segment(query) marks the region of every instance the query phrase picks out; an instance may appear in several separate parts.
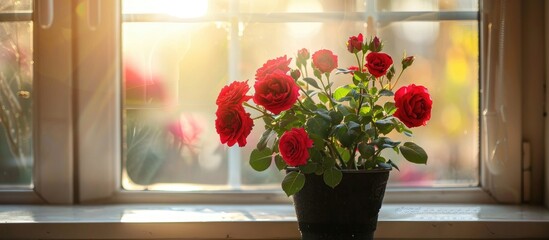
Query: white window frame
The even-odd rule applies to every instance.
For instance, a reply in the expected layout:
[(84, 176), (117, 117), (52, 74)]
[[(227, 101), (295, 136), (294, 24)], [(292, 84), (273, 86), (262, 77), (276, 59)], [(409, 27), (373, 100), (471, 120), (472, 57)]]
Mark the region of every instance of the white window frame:
[[(97, 74), (86, 73), (87, 69), (78, 75), (79, 86), (90, 86), (90, 90), (79, 87), (79, 91), (84, 91), (92, 95), (78, 94), (78, 103), (89, 115), (79, 117), (77, 132), (82, 133), (89, 129), (98, 129), (79, 136), (78, 154), (80, 183), (78, 190), (81, 202), (166, 202), (189, 203), (193, 202), (208, 203), (242, 203), (289, 202), (288, 198), (280, 194), (269, 192), (252, 193), (242, 192), (145, 192), (122, 190), (120, 182), (120, 150), (112, 146), (120, 146), (120, 111), (116, 105), (120, 103), (119, 89), (120, 77), (119, 70), (106, 74), (112, 65), (120, 66), (120, 63), (101, 60), (93, 65), (104, 70), (95, 72), (105, 73), (103, 77), (98, 78)], [(496, 202), (517, 203), (521, 201), (520, 171), (521, 149), (521, 130), (516, 128), (508, 128), (509, 140), (508, 148), (509, 160), (502, 171), (503, 175), (491, 173), (485, 170), (485, 162), (481, 162), (482, 176), (481, 187), (464, 188), (422, 189), (405, 190), (401, 189), (388, 189), (385, 198), (386, 202), (468, 202), (491, 203)], [(505, 61), (501, 63), (506, 72), (505, 83), (507, 91), (520, 88), (519, 81), (512, 81), (519, 78), (519, 69), (511, 67), (517, 66), (519, 58), (509, 57), (521, 54), (516, 50), (505, 50)], [(113, 60), (120, 61), (120, 51), (107, 52), (108, 47), (98, 47), (93, 52), (99, 57), (107, 55)], [(458, 18), (463, 16), (456, 12), (424, 15), (417, 20), (427, 20), (435, 18)], [(106, 46), (112, 41), (120, 46), (120, 25), (115, 23), (116, 27), (108, 32), (116, 39), (103, 39)], [(521, 118), (519, 114), (507, 114), (508, 126), (521, 126)], [(516, 2), (508, 2), (505, 17), (513, 18), (519, 13), (513, 5), (521, 4)], [(391, 17), (401, 18), (408, 17), (410, 13), (395, 13), (387, 14), (381, 13), (373, 17), (380, 19)], [(506, 102), (507, 112), (521, 112), (520, 102)], [(507, 20), (506, 32), (518, 32), (521, 25)], [(250, 16), (266, 21), (285, 18), (271, 14)], [(519, 35), (505, 34), (505, 42), (512, 44), (521, 40)], [(120, 9), (120, 3), (108, 3), (103, 4), (100, 9)], [(84, 30), (79, 33), (82, 39), (93, 39), (95, 33)], [(485, 22), (479, 30), (483, 32), (481, 49), (486, 49)], [(108, 104), (86, 108), (97, 101), (94, 99), (105, 99)], [(110, 86), (109, 91), (94, 92), (97, 86)], [(326, 16), (312, 13), (308, 16), (303, 16), (304, 19), (313, 19)], [(108, 20), (117, 20), (117, 11), (111, 11)], [(482, 66), (491, 58), (482, 53)], [(92, 127), (99, 121), (106, 127), (99, 129)], [(484, 11), (481, 17), (485, 20), (491, 15), (488, 11)], [(353, 17), (364, 18), (364, 14), (349, 15), (345, 18)], [(228, 18), (236, 24), (237, 19), (229, 13)], [(147, 16), (133, 15), (132, 19)], [(482, 80), (485, 78), (485, 71), (481, 71)], [(496, 186), (509, 186), (504, 190)], [(232, 9), (239, 7), (233, 4)], [(237, 34), (237, 29), (233, 29)]]
[[(281, 194), (270, 192), (143, 192), (122, 190), (120, 181), (121, 167), (121, 96), (121, 60), (120, 1), (81, 0), (68, 2), (60, 0), (35, 0), (33, 17), (35, 40), (34, 106), (35, 126), (35, 187), (33, 191), (0, 191), (0, 202), (31, 203), (102, 203), (117, 202), (238, 203), (266, 203), (289, 202), (288, 198)], [(521, 203), (522, 179), (522, 128), (522, 119), (521, 114), (506, 114), (508, 141), (508, 158), (498, 175), (486, 170), (486, 161), (481, 161), (481, 172), (480, 187), (431, 189), (388, 189), (385, 202), (396, 202), (495, 203)], [(504, 43), (508, 46), (520, 46), (521, 34), (508, 34), (521, 32), (520, 11), (521, 3), (517, 1), (496, 1), (482, 0), (481, 5), (481, 65), (486, 67), (487, 61), (497, 59), (493, 56), (500, 49), (493, 43), (489, 54), (487, 50), (487, 21), (498, 22), (505, 21)], [(507, 113), (522, 113), (521, 88), (520, 48), (506, 48), (500, 61), (491, 65), (504, 70), (504, 95), (512, 94), (517, 100), (504, 102)], [(72, 11), (83, 3), (85, 10), (83, 15), (74, 15)], [(487, 71), (483, 67), (480, 72), (483, 91), (485, 86)], [(444, 13), (444, 18), (460, 17), (455, 13)], [(439, 18), (441, 14), (425, 15), (425, 19)], [(495, 2), (504, 2), (506, 7), (497, 9)], [(407, 13), (391, 13), (397, 17), (407, 17)], [(500, 9), (503, 19), (493, 18)], [(376, 18), (381, 20), (390, 15), (377, 14)], [(229, 14), (227, 18), (237, 24), (237, 19)], [(57, 40), (64, 35), (62, 44)], [(312, 14), (311, 18), (323, 16)], [(364, 18), (363, 15), (350, 16)], [(507, 186), (506, 190), (497, 186)]]
[[(11, 16), (12, 20), (17, 21), (22, 20), (33, 21), (33, 58), (41, 61), (34, 61), (32, 98), (33, 102), (33, 144), (34, 154), (33, 189), (24, 190), (0, 190), (0, 203), (36, 203), (69, 204), (73, 202), (73, 110), (72, 94), (73, 76), (72, 55), (73, 51), (72, 34), (71, 4), (65, 4), (59, 0), (36, 0), (33, 9), (34, 14), (26, 13), (18, 13)], [(9, 20), (10, 14), (4, 14), (5, 20)]]

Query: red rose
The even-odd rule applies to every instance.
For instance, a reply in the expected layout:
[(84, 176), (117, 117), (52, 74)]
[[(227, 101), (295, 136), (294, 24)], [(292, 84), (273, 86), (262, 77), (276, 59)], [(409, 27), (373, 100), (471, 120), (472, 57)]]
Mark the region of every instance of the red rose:
[(287, 66), (291, 63), (291, 58), (287, 60), (286, 54), (285, 56), (274, 59), (268, 60), (263, 66), (258, 69), (257, 69), (255, 77), (256, 77), (256, 80), (261, 80), (267, 75), (277, 70), (281, 70), (282, 72), (286, 73), (291, 69)]
[(413, 127), (424, 126), (431, 116), (432, 101), (428, 92), (427, 88), (421, 86), (417, 86), (413, 84), (405, 87), (401, 87), (395, 94), (394, 98), (397, 109), (393, 115), (402, 121), (407, 127), (411, 128)]
[(282, 71), (279, 70), (265, 76), (261, 81), (257, 81), (254, 85), (255, 92), (253, 99), (255, 103), (262, 106), (266, 109), (274, 114), (278, 114), (282, 111), (290, 109), (297, 100), (299, 96), (299, 88), (292, 77), (286, 74)]
[(245, 95), (249, 89), (247, 82), (239, 82), (235, 81), (229, 85), (222, 88), (215, 103), (219, 106), (222, 105), (239, 105), (246, 101), (247, 101), (253, 97)]
[(309, 158), (309, 154), (308, 149), (313, 147), (313, 142), (303, 128), (294, 128), (289, 131), (285, 132), (280, 139), (279, 143), (279, 147), (280, 153), (285, 162), (290, 166), (296, 166), (305, 165)]
[(366, 66), (370, 74), (371, 74), (377, 78), (378, 77), (385, 75), (390, 66), (394, 63), (391, 57), (387, 54), (379, 52), (371, 52), (367, 55), (366, 59), (367, 63)]
[(312, 55), (313, 64), (321, 73), (325, 73), (330, 72), (334, 69), (338, 67), (338, 59), (337, 55), (334, 55), (332, 51), (324, 49), (323, 49), (316, 52)]
[(347, 44), (347, 48), (349, 52), (354, 53), (356, 53), (362, 51), (363, 43), (363, 36), (361, 33), (357, 36), (353, 36), (349, 37)]
[(245, 146), (247, 142), (246, 139), (250, 133), (254, 125), (249, 113), (245, 112), (243, 106), (239, 105), (228, 105), (217, 108), (216, 115), (215, 125), (217, 133), (220, 135), (220, 139), (222, 144), (227, 143), (228, 146), (233, 146), (236, 142), (241, 147)]

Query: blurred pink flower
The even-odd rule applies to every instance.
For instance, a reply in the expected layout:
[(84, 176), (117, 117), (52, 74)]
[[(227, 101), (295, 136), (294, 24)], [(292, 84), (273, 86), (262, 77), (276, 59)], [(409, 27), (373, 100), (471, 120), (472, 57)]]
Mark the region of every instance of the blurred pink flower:
[(140, 101), (150, 102), (165, 101), (167, 97), (166, 89), (159, 76), (151, 74), (147, 74), (139, 69), (134, 65), (130, 63), (124, 63), (124, 75), (126, 100), (129, 102)]

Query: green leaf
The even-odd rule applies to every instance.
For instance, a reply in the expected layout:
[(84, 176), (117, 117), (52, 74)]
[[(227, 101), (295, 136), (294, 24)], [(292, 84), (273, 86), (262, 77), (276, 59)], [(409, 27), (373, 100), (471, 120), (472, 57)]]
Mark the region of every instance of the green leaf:
[(401, 142), (399, 141), (394, 141), (387, 137), (381, 137), (374, 141), (374, 142), (378, 148), (382, 149), (389, 148), (393, 148), (398, 146)]
[(352, 113), (347, 115), (346, 115), (344, 119), (346, 119), (343, 121), (348, 122), (352, 121), (355, 122), (360, 122), (360, 120), (358, 116), (356, 114)]
[(314, 149), (321, 151), (323, 150), (325, 145), (324, 138), (319, 136), (315, 134), (309, 134), (309, 136), (313, 141), (313, 145)]
[(398, 123), (397, 124), (397, 131), (400, 133), (404, 133), (406, 136), (411, 137), (413, 136), (413, 132), (402, 123), (400, 122)]
[(268, 148), (266, 148), (262, 150), (254, 149), (251, 153), (249, 162), (252, 168), (257, 171), (263, 171), (267, 169), (270, 165), (272, 161), (272, 150)]
[(355, 71), (347, 69), (341, 68), (337, 68), (336, 74), (347, 74), (353, 72)]
[(370, 158), (375, 154), (375, 150), (374, 146), (368, 144), (363, 142), (361, 142), (358, 146), (358, 150), (361, 155), (362, 158), (366, 159)]
[(378, 91), (376, 87), (374, 86), (375, 87), (371, 87), (369, 93), (369, 94), (373, 96), (377, 94), (377, 90)]
[(328, 95), (327, 97), (325, 93), (319, 93), (318, 96), (320, 101), (324, 103), (327, 103), (329, 100)]
[(340, 123), (343, 119), (343, 114), (339, 112), (334, 111), (330, 111), (329, 114), (332, 121), (332, 124), (336, 125)]
[(351, 110), (347, 109), (349, 108), (345, 106), (340, 104), (341, 105), (337, 105), (337, 108), (340, 113), (344, 116), (346, 116), (350, 114), (351, 112)]
[(303, 105), (308, 109), (313, 111), (317, 109), (317, 107), (314, 101), (310, 98), (305, 98), (303, 101)]
[(318, 84), (316, 80), (312, 78), (304, 78), (302, 79), (310, 85), (318, 89), (321, 89)]
[(359, 85), (358, 84), (366, 81), (367, 80), (367, 76), (366, 73), (360, 72), (355, 72), (353, 78), (353, 82), (355, 85)]
[(330, 130), (330, 122), (325, 120), (323, 117), (315, 116), (307, 121), (306, 124), (306, 129), (308, 133), (317, 135), (323, 138), (327, 138)]
[(379, 95), (382, 96), (394, 96), (394, 93), (390, 90), (387, 89), (383, 89), (379, 91)]
[(379, 165), (379, 166), (385, 169), (389, 169), (388, 170), (392, 169), (392, 165), (388, 163), (382, 162), (377, 164)]
[(310, 149), (309, 148), (309, 152), (311, 161), (318, 163), (321, 163), (323, 159), (322, 153), (318, 150), (314, 148)]
[(349, 162), (350, 158), (350, 154), (348, 150), (348, 149), (337, 146), (336, 148), (339, 154), (344, 162)]
[(343, 175), (341, 171), (335, 168), (331, 168), (324, 171), (323, 178), (324, 182), (329, 186), (332, 188), (334, 188), (341, 182), (342, 178)]
[(303, 165), (299, 166), (299, 170), (300, 169), (302, 173), (307, 174), (311, 174), (315, 172), (317, 167), (318, 167), (318, 164), (313, 162), (309, 162), (305, 165)]
[(381, 163), (385, 163), (386, 161), (384, 157), (380, 156), (376, 156), (375, 158), (375, 162), (379, 165)]
[(287, 164), (286, 163), (280, 155), (276, 155), (275, 158), (275, 163), (278, 170), (282, 170), (287, 167)]
[(320, 109), (313, 112), (318, 116), (321, 117), (325, 120), (329, 122), (333, 121), (332, 120), (330, 116), (328, 111), (323, 109)]
[(343, 97), (346, 97), (351, 90), (348, 86), (343, 86), (338, 88), (334, 91), (333, 96), (336, 101), (340, 101)]
[(358, 135), (360, 133), (361, 127), (359, 124), (353, 121), (348, 121), (346, 125), (347, 125), (349, 135)]
[(258, 150), (264, 150), (267, 145), (267, 143), (269, 139), (272, 135), (273, 133), (272, 129), (266, 129), (266, 130), (262, 135), (258, 142), (257, 147)]
[(428, 157), (426, 153), (421, 147), (416, 144), (412, 142), (407, 142), (400, 146), (400, 150), (405, 159), (413, 163), (420, 164), (426, 164), (427, 162)]
[(361, 107), (359, 114), (362, 116), (370, 116), (372, 115), (371, 108), (371, 107), (366, 105), (366, 106)]
[(286, 194), (288, 196), (290, 196), (296, 193), (302, 189), (305, 183), (305, 176), (301, 173), (293, 171), (287, 174), (283, 180), (281, 185), (283, 190)]
[(323, 159), (322, 164), (322, 168), (326, 170), (334, 167), (336, 163), (336, 160), (330, 157), (326, 157), (324, 158)]
[(315, 68), (314, 64), (311, 62), (311, 64), (314, 70), (314, 72), (313, 72), (315, 77), (318, 77), (316, 78), (321, 79), (321, 75), (322, 75), (320, 71), (319, 70)]
[(395, 103), (393, 102), (386, 102), (383, 107), (387, 115), (393, 115), (396, 110)]
[(379, 129), (382, 134), (387, 134), (391, 132), (394, 129), (395, 125), (391, 120), (391, 118), (387, 118), (385, 119), (379, 120), (375, 122), (376, 127)]
[(334, 135), (344, 148), (345, 147), (350, 147), (353, 143), (354, 138), (349, 134), (349, 131), (347, 126), (345, 125), (341, 126), (338, 126), (336, 130)]
[(388, 160), (387, 163), (388, 163), (393, 167), (397, 169), (399, 171), (400, 171), (398, 167), (395, 163), (390, 160)]

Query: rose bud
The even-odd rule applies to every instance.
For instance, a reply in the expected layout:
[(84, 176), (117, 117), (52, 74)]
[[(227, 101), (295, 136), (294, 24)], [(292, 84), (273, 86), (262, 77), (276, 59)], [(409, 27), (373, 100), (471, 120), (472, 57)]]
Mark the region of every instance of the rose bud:
[(301, 48), (303, 49), (298, 50), (298, 60), (306, 61), (307, 60), (310, 58), (310, 54), (309, 51), (305, 48)]
[(415, 59), (414, 56), (409, 56), (402, 59), (402, 66), (403, 70), (410, 66), (411, 66)]
[(306, 63), (307, 61), (310, 57), (310, 55), (309, 51), (305, 48), (301, 48), (303, 49), (298, 50), (297, 55), (296, 63), (299, 68), (302, 66), (306, 66)]
[(376, 35), (372, 41), (371, 41), (369, 45), (370, 51), (374, 52), (378, 52), (382, 50), (382, 42), (380, 40)]
[(297, 69), (291, 71), (291, 75), (294, 80), (298, 80), (301, 75), (301, 72)]

